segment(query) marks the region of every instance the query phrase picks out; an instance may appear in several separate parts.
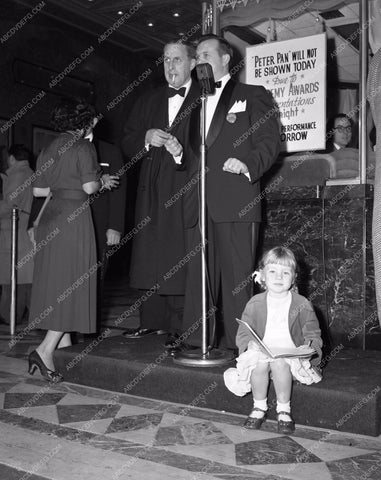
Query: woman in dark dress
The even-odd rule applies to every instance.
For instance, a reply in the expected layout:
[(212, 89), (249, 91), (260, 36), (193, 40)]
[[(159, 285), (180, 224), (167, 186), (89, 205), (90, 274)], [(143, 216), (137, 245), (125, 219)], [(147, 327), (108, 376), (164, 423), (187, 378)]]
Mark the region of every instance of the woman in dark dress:
[(31, 327), (47, 330), (46, 336), (39, 346), (29, 356), (29, 373), (33, 374), (37, 367), (45, 379), (55, 383), (63, 380), (62, 375), (55, 371), (53, 357), (55, 349), (71, 345), (70, 332), (92, 333), (96, 331), (96, 292), (97, 264), (94, 232), (88, 196), (103, 188), (111, 188), (117, 185), (117, 179), (108, 175), (103, 175), (97, 160), (95, 148), (89, 141), (83, 138), (93, 123), (95, 111), (91, 106), (78, 99), (67, 99), (53, 110), (52, 121), (58, 131), (63, 132), (38, 156), (36, 172), (36, 180), (33, 185), (33, 194), (37, 197), (51, 196), (40, 216), (35, 239), (36, 251), (30, 314)]

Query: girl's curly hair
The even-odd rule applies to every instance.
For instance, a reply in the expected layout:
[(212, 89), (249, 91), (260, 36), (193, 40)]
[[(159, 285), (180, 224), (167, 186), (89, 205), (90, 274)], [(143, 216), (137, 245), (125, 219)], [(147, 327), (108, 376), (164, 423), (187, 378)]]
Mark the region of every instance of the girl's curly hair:
[(51, 122), (56, 130), (62, 132), (72, 130), (79, 130), (87, 128), (91, 125), (93, 120), (97, 115), (95, 108), (83, 99), (75, 97), (71, 98), (63, 98), (59, 104), (54, 108), (51, 117)]

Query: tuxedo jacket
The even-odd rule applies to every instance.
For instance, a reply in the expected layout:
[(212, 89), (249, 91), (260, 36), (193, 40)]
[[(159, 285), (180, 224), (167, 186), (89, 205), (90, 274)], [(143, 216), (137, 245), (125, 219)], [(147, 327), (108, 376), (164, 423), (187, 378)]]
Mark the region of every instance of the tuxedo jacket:
[[(216, 108), (206, 139), (207, 150), (206, 155), (206, 201), (208, 213), (214, 222), (259, 222), (261, 218), (260, 201), (263, 195), (260, 186), (260, 179), (276, 160), (279, 151), (280, 139), (277, 112), (272, 97), (263, 87), (243, 84), (229, 80), (222, 93)], [(190, 127), (192, 155), (186, 158), (186, 167), (190, 179), (197, 177), (199, 168), (200, 151), (200, 108), (193, 110)], [(193, 180), (191, 189), (187, 192), (184, 202), (184, 211), (186, 226), (193, 227), (198, 221), (198, 182)], [(250, 175), (250, 180), (243, 174), (238, 175), (223, 171), (223, 165), (228, 158), (237, 158), (247, 165)]]
[(199, 95), (198, 86), (193, 80), (189, 91), (171, 127), (168, 126), (168, 105), (167, 86), (159, 87), (138, 99), (125, 125), (122, 146), (123, 151), (131, 159), (140, 158), (140, 169), (136, 200), (135, 225), (148, 217), (150, 222), (133, 237), (133, 243), (130, 273), (131, 287), (143, 289), (148, 289), (158, 282), (161, 286), (159, 293), (170, 295), (184, 294), (185, 285), (185, 269), (181, 267), (175, 275), (163, 277), (185, 256), (185, 234), (183, 220), (183, 191), (186, 187), (187, 172), (175, 163), (173, 156), (163, 147), (151, 147), (146, 152), (145, 145), (145, 135), (148, 129), (158, 128), (169, 132), (177, 138), (183, 147), (182, 161), (186, 162), (190, 151), (189, 142), (189, 126), (192, 111), (197, 107)]

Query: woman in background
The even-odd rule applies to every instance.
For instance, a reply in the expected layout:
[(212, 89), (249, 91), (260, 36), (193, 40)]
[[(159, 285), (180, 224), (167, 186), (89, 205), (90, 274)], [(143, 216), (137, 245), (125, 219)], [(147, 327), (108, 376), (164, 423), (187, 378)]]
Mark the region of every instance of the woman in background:
[(55, 349), (71, 345), (70, 332), (92, 333), (96, 331), (96, 278), (97, 264), (94, 232), (88, 198), (102, 188), (110, 189), (118, 183), (117, 179), (108, 175), (101, 175), (94, 146), (83, 138), (94, 117), (94, 108), (80, 99), (65, 99), (53, 110), (52, 123), (58, 131), (62, 132), (40, 155), (37, 161), (37, 178), (33, 186), (33, 194), (37, 197), (52, 197), (44, 203), (37, 228), (35, 241), (36, 249), (35, 265), (32, 290), (30, 321), (33, 328), (47, 329), (46, 336), (39, 346), (29, 355), (29, 373), (33, 374), (37, 367), (46, 380), (56, 383), (63, 380), (62, 374), (55, 371), (53, 356)]

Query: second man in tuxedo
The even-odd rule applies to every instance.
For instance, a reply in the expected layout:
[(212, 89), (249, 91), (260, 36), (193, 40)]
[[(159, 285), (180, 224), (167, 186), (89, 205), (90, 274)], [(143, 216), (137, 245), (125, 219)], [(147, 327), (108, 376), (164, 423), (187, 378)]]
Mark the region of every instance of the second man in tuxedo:
[[(276, 160), (279, 149), (279, 129), (277, 121), (277, 112), (271, 96), (263, 87), (243, 84), (232, 80), (229, 73), (229, 64), (232, 57), (232, 48), (224, 38), (213, 35), (207, 35), (200, 38), (197, 47), (197, 64), (210, 63), (217, 86), (215, 93), (206, 99), (206, 135), (207, 159), (206, 186), (208, 273), (208, 284), (210, 296), (209, 309), (213, 304), (216, 308), (217, 338), (209, 338), (209, 342), (231, 349), (235, 349), (235, 336), (238, 325), (234, 318), (240, 318), (251, 293), (251, 283), (250, 276), (253, 271), (259, 224), (261, 220), (261, 197), (260, 179)], [(189, 344), (200, 345), (201, 328), (194, 334), (189, 335), (201, 321), (201, 268), (200, 255), (192, 255), (188, 267), (184, 316), (184, 334)], [(195, 251), (200, 242), (199, 221), (199, 203), (198, 184), (184, 195), (184, 217), (187, 229), (188, 251)], [(193, 155), (186, 159), (186, 167), (190, 178), (194, 177), (199, 168), (200, 131), (199, 126), (200, 112), (196, 108), (192, 113), (190, 129)]]

